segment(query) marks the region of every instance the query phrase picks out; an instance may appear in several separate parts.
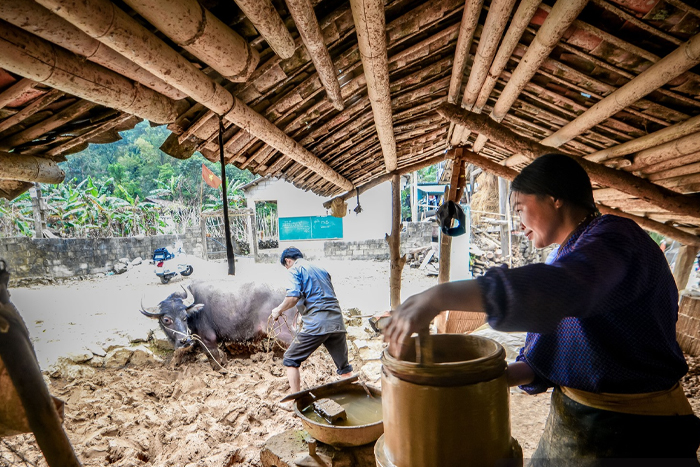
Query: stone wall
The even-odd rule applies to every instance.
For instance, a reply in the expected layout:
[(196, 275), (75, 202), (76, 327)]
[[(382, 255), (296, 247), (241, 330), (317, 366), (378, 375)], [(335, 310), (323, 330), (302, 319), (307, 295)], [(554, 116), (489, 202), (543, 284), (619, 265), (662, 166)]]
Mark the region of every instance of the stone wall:
[(121, 258), (133, 259), (139, 257), (146, 261), (151, 260), (154, 249), (171, 245), (177, 240), (182, 241), (184, 250), (189, 254), (202, 257), (201, 235), (198, 228), (189, 228), (185, 234), (177, 237), (173, 235), (143, 236), (120, 238), (102, 238), (92, 239), (64, 238), (36, 239), (24, 237), (8, 238), (0, 238), (0, 259), (4, 259), (12, 275), (13, 283), (30, 280), (49, 280), (69, 278), (109, 272), (113, 270), (114, 264)]
[[(385, 239), (372, 239), (374, 240), (352, 241), (328, 241), (324, 243), (324, 256), (328, 258), (339, 259), (368, 260), (390, 260), (389, 246)], [(432, 236), (433, 224), (429, 222), (418, 222), (414, 223), (404, 223), (406, 228), (401, 234), (401, 249), (402, 255), (415, 248), (430, 245)]]

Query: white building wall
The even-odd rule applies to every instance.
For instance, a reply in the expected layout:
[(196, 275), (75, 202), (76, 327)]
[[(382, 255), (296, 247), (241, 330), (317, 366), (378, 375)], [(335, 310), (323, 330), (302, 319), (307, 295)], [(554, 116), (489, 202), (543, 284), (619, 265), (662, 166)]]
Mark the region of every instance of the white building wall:
[[(356, 206), (356, 197), (347, 201), (349, 213), (343, 218), (343, 240), (353, 241), (375, 239), (383, 239), (385, 234), (390, 232), (391, 226), (391, 184), (387, 182), (360, 194), (360, 201), (363, 211), (359, 215), (352, 211)], [(330, 213), (323, 207), (323, 203), (329, 199), (308, 191), (304, 191), (285, 181), (278, 179), (267, 179), (246, 190), (246, 200), (250, 208), (253, 202), (266, 201), (278, 201), (278, 217), (323, 216)], [(280, 247), (285, 247), (291, 244), (307, 244), (318, 243), (322, 244), (326, 240), (316, 241), (296, 241), (281, 242)]]

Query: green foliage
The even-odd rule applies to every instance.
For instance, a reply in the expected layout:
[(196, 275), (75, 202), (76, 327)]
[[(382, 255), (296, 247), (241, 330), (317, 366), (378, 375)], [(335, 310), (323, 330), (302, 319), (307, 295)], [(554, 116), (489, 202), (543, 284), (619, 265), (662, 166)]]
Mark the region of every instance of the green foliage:
[[(91, 144), (86, 150), (70, 156), (60, 166), (66, 173), (65, 182), (59, 185), (42, 185), (43, 195), (48, 205), (48, 228), (65, 237), (149, 235), (164, 232), (166, 228), (180, 230), (185, 226), (193, 226), (200, 210), (222, 210), (221, 189), (214, 189), (202, 182), (202, 164), (217, 174), (221, 174), (221, 164), (208, 161), (199, 152), (185, 160), (174, 159), (158, 149), (170, 133), (165, 126), (152, 127), (146, 122), (140, 122), (133, 130), (121, 132), (122, 140), (109, 144)], [(31, 197), (26, 193), (10, 202), (0, 199), (0, 236), (33, 236), (34, 226)], [(240, 187), (254, 179), (254, 174), (228, 165), (226, 171), (229, 204), (231, 209), (243, 207), (245, 203)], [(172, 202), (167, 210), (150, 200), (164, 200)]]

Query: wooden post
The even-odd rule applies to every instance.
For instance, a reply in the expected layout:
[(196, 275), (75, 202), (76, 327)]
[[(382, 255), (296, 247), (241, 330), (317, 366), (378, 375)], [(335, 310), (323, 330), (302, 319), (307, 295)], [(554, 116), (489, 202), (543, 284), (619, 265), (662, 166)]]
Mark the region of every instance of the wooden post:
[(417, 202), (418, 204), (417, 188), (418, 176), (417, 171), (412, 172), (411, 195), (411, 210), (412, 222), (419, 222), (418, 215), (418, 207)]
[(400, 298), (401, 288), (401, 274), (406, 261), (406, 256), (400, 254), (400, 222), (401, 218), (400, 187), (400, 175), (394, 174), (392, 177), (392, 225), (391, 235), (386, 235), (386, 240), (389, 244), (390, 256), (390, 301), (391, 309), (395, 309), (401, 302)]
[(253, 202), (253, 208), (249, 212), (249, 217), (248, 234), (250, 241), (250, 253), (253, 257), (254, 260), (257, 260), (258, 252), (258, 245), (257, 230), (256, 219), (255, 202)]
[[(452, 174), (450, 183), (450, 187), (445, 201), (451, 201), (458, 202), (461, 196), (461, 191), (465, 183), (465, 164), (461, 157), (462, 149), (458, 147), (455, 154), (457, 156), (453, 162)], [(451, 238), (445, 235), (441, 235), (439, 262), (438, 282), (443, 283), (449, 281), (451, 246)]]
[(689, 245), (681, 245), (674, 264), (673, 274), (678, 290), (681, 291), (686, 288), (693, 265), (694, 261), (700, 250), (700, 247)]
[[(629, 173), (604, 166), (574, 156), (577, 161), (587, 172), (592, 182), (615, 189), (643, 200), (649, 203), (674, 213), (695, 217), (700, 217), (700, 201), (693, 196), (680, 194)], [(557, 150), (532, 141), (517, 134), (505, 126), (495, 122), (487, 116), (468, 112), (454, 105), (443, 103), (437, 109), (438, 113), (455, 124), (464, 126), (474, 132), (484, 135), (515, 154), (522, 154), (531, 160), (548, 153), (557, 152)]]
[(35, 230), (35, 238), (43, 238), (43, 231), (46, 227), (43, 205), (43, 201), (41, 195), (40, 183), (35, 183), (33, 188), (30, 189), (30, 195), (32, 202), (33, 214)]
[[(508, 182), (505, 178), (498, 177), (499, 199), (499, 211), (501, 215), (501, 220), (507, 219), (508, 199)], [(506, 257), (510, 256), (509, 243), (510, 245), (509, 238), (510, 230), (509, 225), (504, 225), (500, 224), (501, 245), (502, 255)]]
[(230, 228), (228, 207), (226, 174), (225, 170), (226, 166), (224, 154), (223, 137), (223, 132), (224, 132), (222, 119), (220, 117), (219, 122), (219, 140), (220, 154), (222, 189), (223, 210), (224, 220), (224, 228), (226, 239), (225, 239), (227, 259), (228, 269), (228, 275), (235, 275), (235, 260)]
[(202, 256), (204, 260), (208, 260), (208, 248), (207, 243), (206, 220), (206, 216), (202, 213), (200, 216), (200, 226), (202, 243), (203, 251)]

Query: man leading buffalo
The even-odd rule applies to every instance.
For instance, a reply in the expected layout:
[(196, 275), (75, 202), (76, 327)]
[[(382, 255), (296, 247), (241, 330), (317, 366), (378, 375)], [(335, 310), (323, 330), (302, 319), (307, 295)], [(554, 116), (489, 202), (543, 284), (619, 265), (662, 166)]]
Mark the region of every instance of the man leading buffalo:
[(284, 355), (283, 364), (287, 368), (287, 372), (291, 393), (298, 392), (300, 388), (300, 365), (316, 350), (323, 344), (330, 354), (337, 368), (337, 373), (343, 378), (352, 376), (352, 367), (349, 363), (345, 328), (340, 306), (335, 294), (330, 275), (326, 270), (305, 260), (302, 253), (297, 248), (289, 247), (282, 252), (280, 262), (289, 271), (289, 283), (286, 296), (282, 303), (272, 310), (272, 317), (276, 320), (288, 309), (297, 306), (302, 320), (302, 326)]

